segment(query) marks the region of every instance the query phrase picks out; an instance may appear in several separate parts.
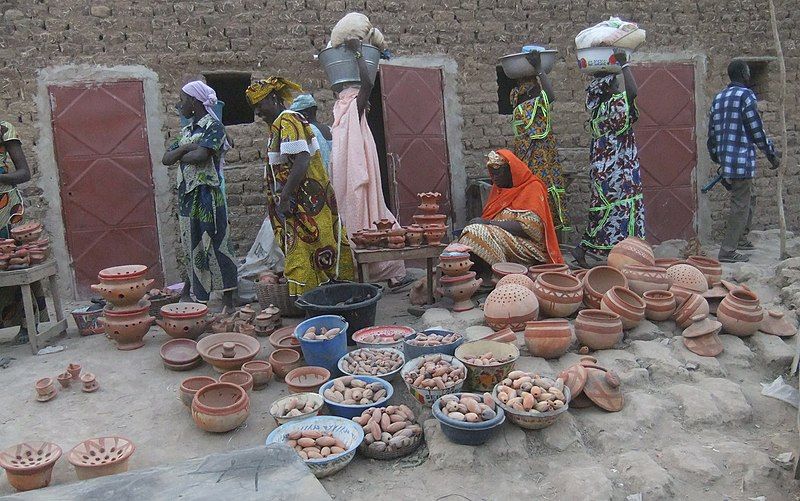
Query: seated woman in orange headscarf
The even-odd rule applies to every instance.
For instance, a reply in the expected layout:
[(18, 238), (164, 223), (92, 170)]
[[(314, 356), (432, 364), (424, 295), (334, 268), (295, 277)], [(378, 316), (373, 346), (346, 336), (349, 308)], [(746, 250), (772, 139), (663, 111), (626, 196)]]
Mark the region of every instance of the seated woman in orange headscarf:
[(500, 262), (512, 262), (527, 265), (564, 262), (559, 246), (549, 205), (547, 188), (542, 180), (531, 172), (527, 166), (509, 150), (502, 149), (490, 153), (487, 165), (493, 185), (481, 217), (472, 221), (462, 231), (458, 242), (470, 246), (473, 254), (490, 266)]

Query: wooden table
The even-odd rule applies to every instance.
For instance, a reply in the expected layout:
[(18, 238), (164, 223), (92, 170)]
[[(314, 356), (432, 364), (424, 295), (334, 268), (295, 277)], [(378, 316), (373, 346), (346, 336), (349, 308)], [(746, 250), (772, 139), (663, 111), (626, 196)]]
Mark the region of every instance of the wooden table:
[[(32, 352), (36, 354), (46, 341), (67, 330), (67, 321), (64, 316), (56, 282), (57, 266), (55, 260), (49, 260), (43, 263), (26, 269), (10, 271), (0, 271), (0, 287), (21, 287), (27, 329)], [(56, 322), (38, 322), (38, 317), (35, 313), (31, 289), (31, 285), (45, 280), (49, 280), (49, 290), (56, 317)]]
[(428, 296), (428, 301), (431, 305), (434, 301), (433, 281), (435, 261), (441, 254), (446, 246), (444, 243), (436, 246), (426, 245), (415, 247), (405, 247), (401, 249), (395, 249), (381, 248), (377, 249), (353, 248), (353, 252), (358, 275), (358, 280), (363, 283), (369, 282), (370, 280), (366, 264), (397, 260), (408, 260), (425, 259), (426, 263)]

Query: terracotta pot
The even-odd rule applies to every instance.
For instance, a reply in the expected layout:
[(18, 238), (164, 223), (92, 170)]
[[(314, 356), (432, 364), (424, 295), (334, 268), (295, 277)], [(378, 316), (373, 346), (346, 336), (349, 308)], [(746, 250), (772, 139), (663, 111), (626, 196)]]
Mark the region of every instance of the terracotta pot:
[(99, 384), (96, 379), (96, 377), (93, 373), (85, 372), (80, 378), (83, 384), (82, 391), (87, 393), (91, 393), (99, 389)]
[(525, 343), (531, 355), (548, 359), (558, 358), (565, 354), (572, 342), (572, 329), (567, 319), (547, 319), (545, 320), (527, 322), (524, 337)]
[(527, 276), (535, 282), (538, 276), (543, 273), (550, 272), (559, 272), (569, 274), (569, 267), (565, 264), (543, 264), (539, 265), (529, 266)]
[(331, 375), (329, 371), (322, 367), (312, 366), (296, 367), (285, 375), (285, 381), (291, 393), (297, 393), (310, 392), (317, 393), (321, 386), (329, 380)]
[(217, 381), (213, 378), (205, 376), (194, 376), (183, 380), (179, 387), (179, 395), (182, 403), (188, 407), (191, 407), (192, 401), (196, 392), (207, 385), (216, 383)]
[(655, 258), (651, 247), (648, 243), (641, 239), (636, 237), (628, 237), (615, 245), (608, 254), (608, 265), (620, 271), (627, 265), (655, 266)]
[(91, 290), (100, 295), (107, 301), (113, 305), (119, 307), (127, 307), (135, 305), (139, 302), (150, 289), (155, 279), (148, 279), (140, 277), (128, 279), (104, 279), (102, 283), (98, 284), (94, 284), (90, 286)]
[(614, 268), (607, 266), (598, 266), (589, 270), (584, 277), (584, 303), (591, 309), (599, 309), (603, 297), (605, 293), (615, 286), (627, 287), (627, 280), (622, 273)]
[(583, 300), (583, 287), (579, 279), (562, 272), (546, 272), (538, 275), (535, 281), (533, 290), (538, 300), (541, 313), (545, 316), (561, 318), (569, 316), (576, 312), (580, 307)]
[(616, 286), (606, 293), (601, 301), (601, 310), (615, 313), (619, 315), (623, 325), (623, 329), (627, 330), (635, 328), (643, 319), (646, 305), (640, 296), (629, 289), (622, 287)]
[(144, 343), (143, 339), (156, 319), (148, 314), (144, 311), (127, 319), (118, 319), (110, 317), (107, 314), (101, 318), (105, 329), (106, 335), (117, 342), (117, 349), (125, 351), (133, 350), (143, 347)]
[(721, 302), (717, 310), (717, 318), (722, 324), (723, 331), (729, 334), (741, 337), (751, 336), (757, 331), (764, 315), (757, 296), (751, 291), (741, 288), (737, 288), (730, 292)]
[(453, 277), (461, 276), (468, 272), (474, 263), (470, 259), (470, 254), (462, 253), (449, 254), (451, 255), (442, 254), (439, 259), (439, 268), (443, 274)]
[(406, 240), (409, 246), (419, 246), (422, 244), (424, 236), (424, 230), (420, 225), (414, 224), (406, 227)]
[(418, 214), (412, 216), (414, 223), (422, 227), (426, 230), (435, 227), (446, 226), (447, 219), (447, 215), (441, 214)]
[(242, 370), (250, 374), (253, 379), (253, 389), (257, 391), (267, 386), (273, 375), (273, 370), (271, 365), (269, 362), (261, 360), (253, 360), (242, 365)]
[(58, 375), (57, 379), (62, 388), (68, 388), (71, 384), (72, 380), (72, 376), (69, 372), (65, 372)]
[(797, 327), (787, 318), (783, 312), (773, 310), (769, 310), (763, 319), (759, 327), (759, 330), (767, 334), (782, 337), (790, 337), (795, 335), (797, 331)]
[(130, 440), (120, 437), (101, 437), (83, 441), (72, 449), (68, 456), (69, 462), (75, 467), (76, 475), (80, 480), (84, 480), (121, 473), (128, 471), (128, 465), (129, 459), (135, 450), (135, 446)]
[(667, 276), (666, 269), (653, 266), (627, 265), (623, 268), (622, 272), (628, 281), (628, 287), (634, 292), (641, 295), (648, 291), (659, 290), (665, 291), (669, 289), (670, 284)]
[(706, 316), (698, 315), (692, 318), (692, 323), (684, 331), (682, 336), (683, 342), (687, 349), (701, 356), (717, 356), (723, 351), (724, 347), (718, 335), (722, 327), (722, 323), (710, 319)]
[(269, 356), (269, 361), (277, 378), (283, 379), (292, 369), (301, 366), (300, 355), (295, 350), (287, 349), (276, 349)]
[(47, 442), (30, 442), (15, 445), (0, 452), (0, 465), (5, 471), (9, 483), (18, 491), (27, 491), (47, 487), (51, 480), (53, 467), (61, 456), (62, 450), (58, 445)]
[(669, 291), (654, 290), (643, 293), (643, 299), (645, 302), (645, 316), (648, 320), (655, 321), (664, 321), (669, 319), (674, 313), (676, 309), (676, 301), (673, 293)]
[(501, 278), (502, 278), (508, 275), (515, 274), (520, 274), (527, 275), (527, 267), (521, 264), (505, 262), (500, 262), (492, 265), (493, 277), (496, 284)]
[(707, 279), (700, 270), (688, 264), (678, 264), (667, 269), (667, 275), (670, 281), (671, 286), (670, 290), (674, 292), (678, 291), (677, 296), (681, 296), (686, 291), (702, 294), (708, 290)]
[(224, 372), (219, 378), (219, 382), (232, 383), (241, 386), (248, 394), (253, 389), (254, 381), (252, 376), (248, 372), (241, 370)]
[(73, 363), (70, 363), (67, 368), (67, 372), (69, 372), (73, 379), (73, 380), (77, 380), (79, 378), (81, 370), (81, 365)]
[(707, 301), (700, 295), (692, 293), (687, 298), (680, 307), (677, 308), (672, 318), (680, 328), (686, 328), (692, 324), (692, 319), (696, 316), (707, 317), (709, 313), (709, 306)]
[(534, 291), (534, 281), (525, 274), (510, 274), (504, 276), (498, 280), (496, 284), (496, 289), (506, 285), (511, 284), (521, 285), (527, 288), (532, 291)]
[(489, 294), (484, 304), (484, 313), (485, 323), (496, 331), (509, 327), (516, 332), (524, 329), (527, 321), (536, 320), (538, 315), (539, 305), (536, 295), (530, 290), (520, 285), (511, 284), (496, 289)]
[(239, 370), (243, 364), (255, 358), (261, 350), (260, 342), (256, 338), (240, 333), (219, 333), (205, 336), (197, 342), (197, 349), (203, 359), (214, 367), (216, 371), (221, 373), (233, 370)]
[(442, 296), (448, 297), (454, 300), (453, 311), (458, 312), (468, 311), (474, 308), (474, 304), (470, 299), (484, 281), (481, 279), (475, 279), (476, 272), (470, 272), (460, 276), (453, 277), (451, 276), (445, 276), (440, 278), (437, 290)]
[(436, 246), (441, 244), (442, 240), (446, 234), (446, 227), (442, 224), (434, 224), (425, 227), (424, 231), (424, 235), (426, 242), (430, 245)]
[(575, 333), (578, 340), (581, 344), (593, 350), (610, 349), (623, 339), (623, 325), (621, 317), (617, 314), (613, 312), (591, 309), (587, 309), (579, 312), (574, 324)]
[(377, 229), (379, 231), (383, 231), (387, 232), (392, 229), (395, 223), (393, 221), (386, 218), (382, 218), (381, 220), (373, 222), (373, 224)]
[(702, 256), (691, 256), (687, 259), (686, 263), (696, 268), (703, 273), (707, 280), (707, 285), (710, 288), (721, 283), (722, 269), (720, 262), (718, 260)]
[(191, 407), (193, 420), (198, 427), (209, 432), (221, 433), (231, 431), (245, 422), (249, 414), (249, 408), (250, 400), (245, 390), (237, 384), (220, 382), (208, 385), (198, 390), (193, 399)]

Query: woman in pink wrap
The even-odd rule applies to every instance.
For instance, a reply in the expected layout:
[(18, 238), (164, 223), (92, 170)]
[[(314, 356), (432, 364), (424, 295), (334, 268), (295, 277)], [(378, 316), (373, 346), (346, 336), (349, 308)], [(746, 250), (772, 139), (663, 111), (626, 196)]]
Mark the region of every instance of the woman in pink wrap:
[[(382, 191), (380, 167), (376, 145), (365, 116), (373, 84), (369, 77), (366, 63), (360, 52), (361, 40), (353, 39), (344, 44), (355, 53), (358, 63), (361, 83), (344, 89), (339, 93), (334, 106), (334, 122), (331, 128), (333, 139), (333, 144), (330, 163), (331, 181), (339, 207), (339, 214), (343, 219), (350, 238), (355, 231), (371, 227), (373, 222), (385, 218), (397, 223), (395, 217), (387, 208)], [(413, 281), (407, 276), (404, 261), (399, 260), (368, 264), (369, 279), (378, 281), (387, 280), (391, 288), (400, 287)]]

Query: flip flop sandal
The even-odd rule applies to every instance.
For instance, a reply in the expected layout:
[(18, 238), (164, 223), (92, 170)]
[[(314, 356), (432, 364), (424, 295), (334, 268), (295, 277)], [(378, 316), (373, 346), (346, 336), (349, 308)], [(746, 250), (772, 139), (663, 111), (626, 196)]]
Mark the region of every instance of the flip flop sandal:
[(749, 256), (738, 253), (739, 252), (735, 252), (731, 254), (726, 256), (718, 256), (718, 260), (723, 263), (738, 263), (749, 262)]

